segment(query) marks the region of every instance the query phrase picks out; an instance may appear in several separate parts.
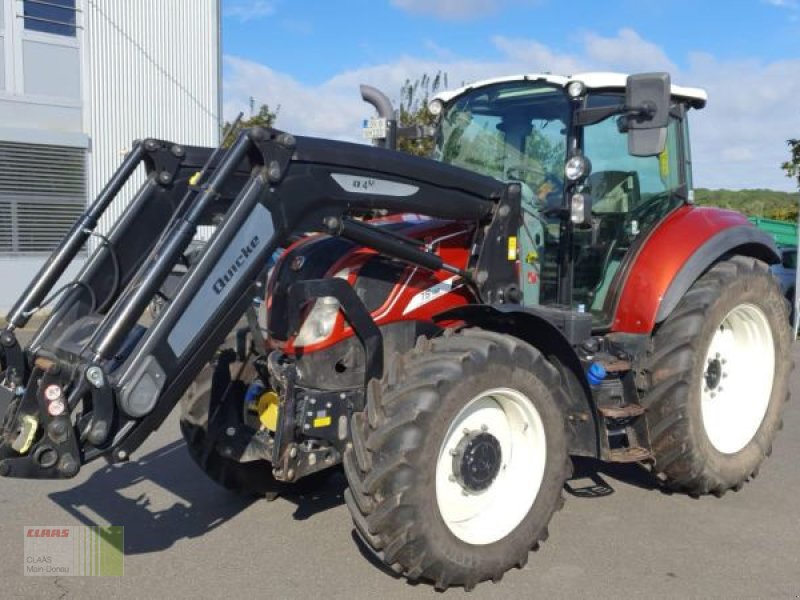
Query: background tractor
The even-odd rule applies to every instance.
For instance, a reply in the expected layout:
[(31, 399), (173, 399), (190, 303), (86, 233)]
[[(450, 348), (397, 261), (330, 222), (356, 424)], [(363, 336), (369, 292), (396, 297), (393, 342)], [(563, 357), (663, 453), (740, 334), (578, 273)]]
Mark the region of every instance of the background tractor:
[[(549, 519), (562, 503), (573, 456), (647, 464), (667, 487), (696, 495), (740, 489), (770, 452), (788, 390), (790, 335), (785, 301), (768, 267), (780, 261), (774, 242), (736, 212), (693, 206), (687, 114), (706, 105), (702, 90), (672, 86), (668, 75), (591, 73), (569, 77), (541, 74), (493, 79), (436, 95), (430, 109), (438, 116), (433, 161), (361, 145), (292, 136), (272, 129), (250, 128), (228, 150), (184, 147), (155, 139), (139, 143), (9, 314), (2, 336), (4, 378), (0, 405), (5, 411), (0, 449), (0, 474), (10, 477), (69, 478), (96, 456), (123, 462), (181, 400), (181, 426), (190, 454), (211, 479), (232, 490), (274, 496), (286, 486), (341, 464), (350, 486), (344, 495), (359, 535), (395, 572), (445, 588), (499, 579), (546, 539)], [(142, 161), (149, 178), (26, 349), (14, 335), (51, 289), (122, 185)], [(198, 225), (218, 224), (208, 245), (186, 252)], [(277, 248), (285, 248), (274, 268), (268, 259)], [(157, 296), (158, 311), (146, 310)]]

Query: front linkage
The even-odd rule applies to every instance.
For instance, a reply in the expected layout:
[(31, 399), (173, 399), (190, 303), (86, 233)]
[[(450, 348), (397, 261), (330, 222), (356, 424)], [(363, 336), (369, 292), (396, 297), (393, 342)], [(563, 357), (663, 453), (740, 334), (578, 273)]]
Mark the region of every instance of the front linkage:
[[(5, 415), (0, 436), (0, 476), (36, 478), (66, 478), (76, 475), (81, 465), (102, 455), (112, 462), (124, 461), (159, 426), (259, 293), (269, 256), (298, 232), (322, 231), (368, 245), (389, 256), (429, 268), (453, 270), (487, 300), (497, 303), (518, 301), (519, 292), (512, 266), (503, 257), (519, 216), (519, 187), (423, 159), (352, 144), (292, 136), (275, 130), (256, 128), (243, 132), (229, 150), (184, 147), (153, 139), (137, 144), (107, 186), (70, 231), (9, 314), (7, 327), (0, 335), (3, 372), (0, 407)], [(269, 375), (283, 387), (280, 426), (271, 445), (269, 456), (280, 479), (293, 479), (319, 468), (319, 462), (299, 445), (295, 433), (308, 428), (325, 429), (335, 451), (324, 456), (328, 463), (338, 461), (349, 434), (346, 422), (351, 411), (363, 408), (363, 389), (343, 402), (312, 392), (291, 393), (294, 382), (291, 364), (270, 364)], [(376, 209), (479, 222), (475, 263), (468, 273), (447, 265), (438, 256), (350, 217)], [(353, 290), (341, 280), (313, 280), (275, 291), (270, 322), (285, 324), (274, 333), (281, 340), (297, 332), (301, 306), (312, 297), (337, 296), (368, 357), (367, 379), (380, 377), (383, 371), (381, 334)], [(149, 177), (79, 274), (25, 349), (15, 337), (93, 232), (98, 220), (140, 163), (144, 163)], [(217, 223), (217, 231), (151, 324), (144, 317), (148, 306), (180, 259), (201, 224)], [(336, 406), (320, 428), (294, 415), (315, 403)], [(245, 453), (253, 440), (243, 440), (237, 453)], [(403, 185), (363, 186), (364, 181)]]

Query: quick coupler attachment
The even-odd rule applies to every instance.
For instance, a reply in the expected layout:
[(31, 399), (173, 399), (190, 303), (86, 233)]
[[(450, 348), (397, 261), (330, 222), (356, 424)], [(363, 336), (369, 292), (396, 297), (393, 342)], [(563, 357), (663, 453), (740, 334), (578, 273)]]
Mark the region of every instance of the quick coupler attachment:
[(363, 393), (362, 389), (348, 390), (321, 390), (297, 385), (297, 367), (294, 360), (278, 351), (268, 354), (266, 366), (270, 375), (269, 379), (275, 387), (273, 393), (277, 401), (277, 413), (274, 425), (271, 462), (273, 466), (273, 476), (280, 481), (292, 482), (340, 463), (345, 449), (350, 441), (349, 423), (354, 406), (363, 407)]
[[(59, 479), (75, 477), (81, 465), (107, 451), (114, 414), (113, 391), (102, 368), (97, 365), (84, 366), (76, 371), (82, 375), (72, 382), (71, 374), (75, 372), (52, 360), (38, 357), (26, 388), (18, 387), (13, 392), (4, 416), (0, 433), (0, 476), (8, 477), (42, 479)], [(7, 398), (10, 391), (6, 388), (2, 394)]]
[(59, 364), (40, 359), (31, 374), (28, 387), (22, 391), (17, 391), (7, 410), (0, 435), (0, 476), (24, 478), (51, 479), (72, 478), (80, 471), (81, 455), (73, 424), (70, 417), (69, 402), (65, 393), (66, 376)]

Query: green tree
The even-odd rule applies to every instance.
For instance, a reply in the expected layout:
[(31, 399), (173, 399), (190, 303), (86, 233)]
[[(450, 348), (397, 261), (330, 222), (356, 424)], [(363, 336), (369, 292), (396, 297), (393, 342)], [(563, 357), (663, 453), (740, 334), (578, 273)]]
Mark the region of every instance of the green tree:
[(797, 180), (798, 186), (800, 188), (800, 139), (790, 139), (786, 141), (790, 150), (791, 159), (781, 164), (782, 168), (786, 173), (787, 177)]
[[(432, 77), (426, 74), (414, 81), (407, 79), (401, 89), (398, 123), (399, 127), (420, 126), (426, 127), (434, 125), (436, 119), (428, 107), (430, 98), (440, 91), (448, 88), (448, 79), (447, 74), (439, 71)], [(398, 150), (419, 156), (429, 156), (433, 150), (434, 140), (428, 137), (416, 139), (408, 139), (400, 137), (397, 146)]]
[(699, 188), (694, 191), (697, 205), (714, 206), (735, 210), (749, 216), (757, 216), (786, 221), (796, 222), (798, 214), (798, 201), (800, 201), (800, 194), (763, 189), (737, 190), (711, 190)]
[(251, 96), (249, 99), (249, 116), (240, 120), (236, 127), (231, 130), (232, 123), (226, 121), (223, 126), (223, 131), (228, 132), (223, 144), (226, 147), (230, 146), (242, 130), (256, 126), (267, 127), (273, 127), (280, 110), (279, 104), (274, 111), (270, 109), (269, 104), (261, 104), (257, 111), (255, 108), (255, 99)]

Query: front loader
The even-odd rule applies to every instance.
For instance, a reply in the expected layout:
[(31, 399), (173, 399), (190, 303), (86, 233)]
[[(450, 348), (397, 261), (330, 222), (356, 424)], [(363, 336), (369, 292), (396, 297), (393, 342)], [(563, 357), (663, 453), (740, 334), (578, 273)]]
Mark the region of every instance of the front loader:
[[(359, 537), (396, 572), (444, 588), (500, 578), (546, 539), (550, 517), (560, 507), (573, 456), (646, 464), (666, 486), (696, 495), (739, 489), (770, 452), (788, 390), (790, 337), (784, 301), (767, 267), (779, 259), (773, 242), (735, 212), (693, 207), (687, 113), (706, 104), (703, 91), (672, 86), (667, 74), (623, 76), (601, 73), (570, 77), (539, 75), (495, 79), (438, 95), (430, 106), (438, 116), (434, 161), (377, 148), (252, 128), (226, 150), (191, 147), (150, 139), (135, 145), (112, 180), (73, 228), (8, 315), (2, 346), (0, 476), (68, 479), (94, 458), (124, 462), (181, 400), (181, 428), (191, 456), (210, 478), (235, 491), (272, 496), (303, 478), (342, 464), (350, 486), (345, 495)], [(16, 337), (91, 235), (99, 236), (98, 247), (25, 348)], [(102, 213), (141, 163), (148, 177), (110, 232), (101, 236), (93, 231)], [(187, 251), (199, 225), (217, 226), (207, 245)]]

